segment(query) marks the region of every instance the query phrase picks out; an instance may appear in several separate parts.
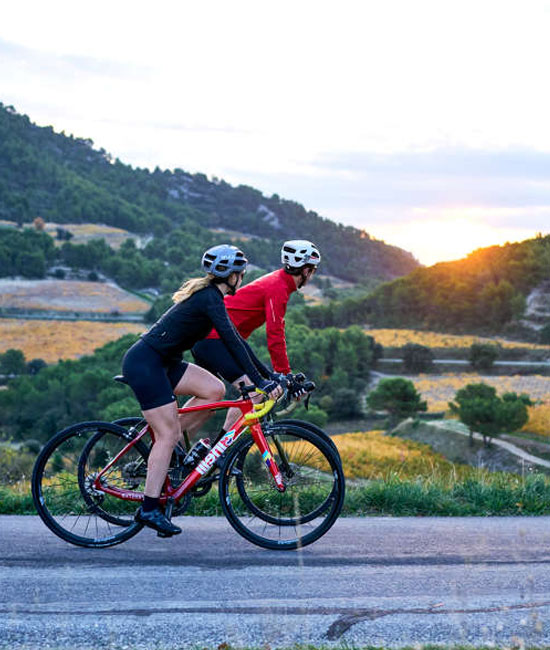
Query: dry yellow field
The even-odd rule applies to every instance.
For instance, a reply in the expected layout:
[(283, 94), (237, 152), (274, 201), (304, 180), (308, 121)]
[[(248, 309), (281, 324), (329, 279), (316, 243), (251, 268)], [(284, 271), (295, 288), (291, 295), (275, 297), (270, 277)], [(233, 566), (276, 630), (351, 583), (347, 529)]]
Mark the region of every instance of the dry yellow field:
[(365, 478), (374, 479), (387, 477), (391, 473), (396, 473), (404, 478), (414, 477), (419, 475), (446, 478), (454, 476), (461, 478), (469, 474), (473, 471), (469, 466), (451, 463), (440, 454), (433, 452), (428, 445), (386, 435), (381, 431), (374, 430), (370, 431), (338, 435), (332, 438), (338, 449), (341, 456), (345, 475), (349, 478)]
[(59, 280), (47, 279), (41, 280), (0, 279), (0, 307), (27, 310), (82, 311), (87, 312), (110, 313), (116, 311), (122, 313), (142, 313), (148, 310), (150, 306), (148, 302), (124, 291), (112, 283)]
[(499, 395), (506, 392), (527, 393), (533, 401), (542, 402), (529, 408), (529, 422), (525, 425), (524, 430), (550, 437), (550, 377), (538, 375), (516, 376), (483, 376), (473, 373), (448, 373), (441, 375), (420, 375), (412, 380), (417, 390), (428, 403), (428, 411), (448, 411), (448, 402), (453, 400), (457, 391), (468, 384), (481, 382), (494, 386)]
[(4, 352), (10, 348), (22, 350), (27, 361), (37, 358), (41, 358), (48, 363), (54, 363), (61, 359), (76, 359), (92, 353), (97, 348), (128, 333), (138, 334), (145, 330), (145, 325), (130, 323), (113, 323), (82, 321), (24, 320), (14, 319), (0, 319), (0, 352)]
[(46, 224), (45, 231), (55, 239), (56, 244), (60, 245), (64, 242), (56, 240), (56, 228), (60, 227), (72, 233), (74, 237), (69, 241), (74, 244), (86, 244), (91, 240), (100, 238), (105, 239), (106, 243), (113, 248), (118, 249), (126, 239), (138, 239), (133, 235), (125, 230), (101, 224), (59, 224), (48, 222)]
[(433, 411), (446, 410), (448, 401), (452, 401), (457, 390), (471, 383), (485, 383), (495, 387), (499, 394), (507, 392), (526, 393), (534, 400), (540, 400), (550, 402), (550, 377), (541, 375), (513, 376), (482, 376), (475, 373), (447, 373), (442, 375), (429, 375), (421, 374), (416, 378), (411, 378), (417, 389), (428, 402), (429, 410)]
[(465, 348), (469, 347), (474, 343), (484, 342), (485, 343), (498, 343), (505, 348), (516, 348), (539, 349), (548, 350), (550, 355), (550, 345), (541, 345), (511, 341), (499, 338), (488, 338), (466, 335), (459, 335), (445, 334), (427, 331), (403, 329), (373, 329), (364, 330), (367, 334), (374, 337), (376, 341), (385, 347), (401, 347), (409, 343), (415, 343), (429, 347), (445, 348), (446, 347), (458, 347)]

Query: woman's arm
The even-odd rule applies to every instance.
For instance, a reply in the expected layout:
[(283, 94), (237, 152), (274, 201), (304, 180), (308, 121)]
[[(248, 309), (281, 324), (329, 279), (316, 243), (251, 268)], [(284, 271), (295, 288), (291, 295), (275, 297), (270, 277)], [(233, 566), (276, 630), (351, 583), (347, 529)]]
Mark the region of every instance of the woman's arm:
[(261, 375), (248, 353), (247, 346), (236, 330), (227, 313), (221, 294), (216, 289), (215, 293), (211, 291), (211, 297), (207, 304), (207, 312), (217, 332), (239, 364), (243, 369), (253, 383), (260, 388), (266, 384), (266, 380)]
[[(241, 335), (241, 339), (252, 361), (262, 376), (270, 380), (274, 374), (256, 355), (248, 342)], [(237, 330), (237, 334), (240, 335)]]

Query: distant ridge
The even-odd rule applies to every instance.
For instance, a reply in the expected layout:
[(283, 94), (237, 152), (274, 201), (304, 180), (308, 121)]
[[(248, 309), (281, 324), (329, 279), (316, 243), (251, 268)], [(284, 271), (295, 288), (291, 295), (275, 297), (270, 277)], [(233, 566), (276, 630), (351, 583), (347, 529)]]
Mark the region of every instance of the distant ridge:
[(326, 306), (308, 308), (310, 323), (318, 327), (333, 325), (344, 326), (354, 323), (366, 323), (379, 327), (414, 328), (458, 333), (501, 334), (538, 341), (538, 330), (550, 323), (549, 292), (550, 262), (550, 235), (540, 236), (521, 242), (479, 249), (459, 261), (439, 263), (427, 268), (418, 268), (406, 276), (381, 284), (365, 298), (351, 299)]
[(172, 171), (157, 168), (152, 172), (125, 164), (102, 149), (96, 151), (91, 140), (55, 132), (52, 127), (38, 127), (12, 107), (0, 103), (0, 219), (30, 222), (37, 216), (59, 223), (103, 223), (164, 239), (177, 228), (196, 231), (198, 241), (206, 238), (204, 229), (221, 227), (262, 237), (247, 247), (261, 267), (274, 268), (278, 263), (278, 248), (283, 240), (293, 238), (307, 238), (317, 242), (323, 251), (323, 270), (332, 275), (355, 282), (385, 281), (404, 275), (420, 266), (411, 253), (372, 238), (366, 232), (328, 220), (292, 201), (281, 199), (277, 194), (267, 198), (259, 190), (246, 186), (234, 187), (222, 180), (209, 179), (203, 174), (191, 174), (179, 169)]

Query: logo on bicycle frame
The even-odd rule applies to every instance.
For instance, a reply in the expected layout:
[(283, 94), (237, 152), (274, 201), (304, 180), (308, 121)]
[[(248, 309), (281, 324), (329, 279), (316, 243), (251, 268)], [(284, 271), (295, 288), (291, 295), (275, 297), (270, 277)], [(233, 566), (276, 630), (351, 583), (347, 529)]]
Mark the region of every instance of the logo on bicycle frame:
[(262, 454), (262, 458), (268, 468), (272, 465), (273, 457), (270, 451), (266, 451)]
[(209, 470), (216, 461), (234, 441), (236, 430), (231, 430), (224, 435), (220, 440), (212, 449), (203, 460), (199, 463), (195, 469), (202, 475), (203, 475)]

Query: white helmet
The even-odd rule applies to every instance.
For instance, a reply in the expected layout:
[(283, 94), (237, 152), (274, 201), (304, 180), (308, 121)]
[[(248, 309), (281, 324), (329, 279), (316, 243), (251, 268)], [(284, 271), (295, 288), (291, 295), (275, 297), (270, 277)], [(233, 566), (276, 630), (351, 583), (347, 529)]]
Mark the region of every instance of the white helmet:
[(321, 259), (318, 248), (312, 242), (305, 240), (291, 240), (284, 243), (281, 252), (281, 260), (282, 264), (293, 269), (299, 269), (306, 265), (318, 266)]

